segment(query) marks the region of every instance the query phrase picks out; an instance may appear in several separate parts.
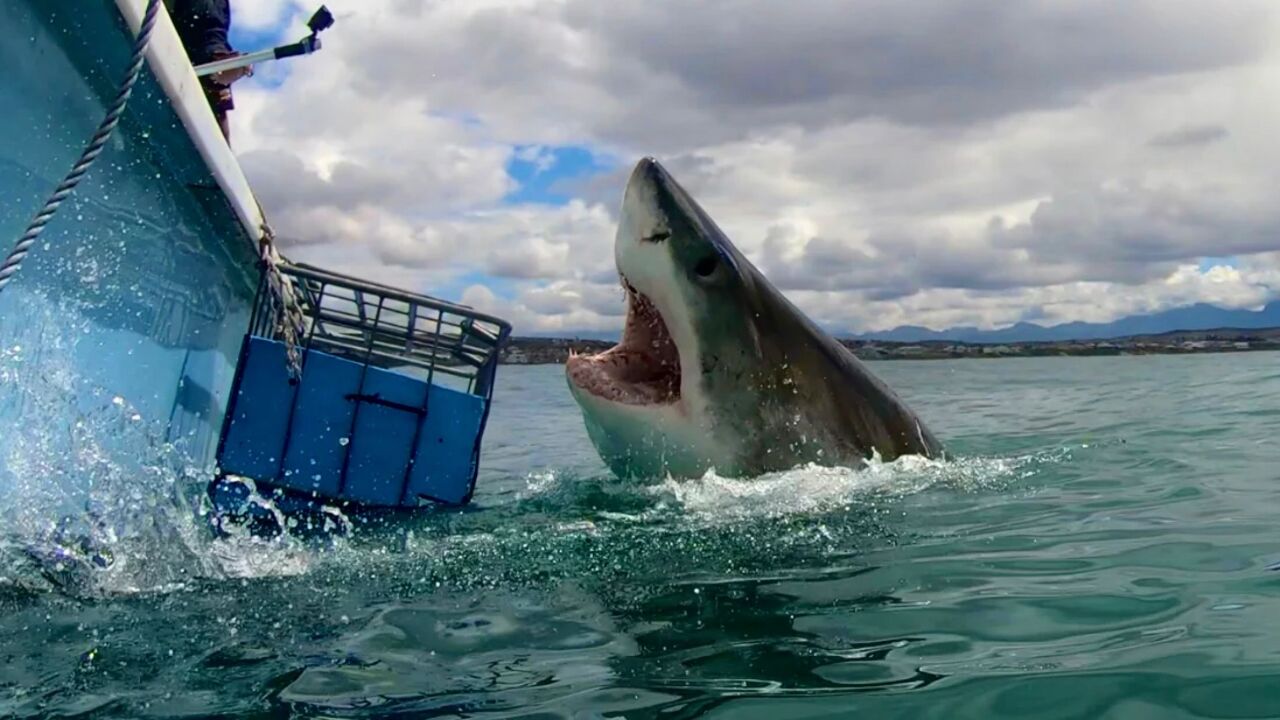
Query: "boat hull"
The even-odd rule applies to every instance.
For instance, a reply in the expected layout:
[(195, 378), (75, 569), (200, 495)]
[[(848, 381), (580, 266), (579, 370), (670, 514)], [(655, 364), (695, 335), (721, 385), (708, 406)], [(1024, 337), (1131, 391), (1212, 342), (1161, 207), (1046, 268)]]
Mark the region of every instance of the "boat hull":
[[(174, 61), (172, 27), (166, 18), (156, 29), (155, 47), (120, 124), (96, 164), (47, 227), (15, 279), (0, 295), (0, 428), (0, 498), (10, 507), (81, 512), (110, 477), (120, 485), (154, 476), (199, 473), (211, 467), (256, 284), (255, 249), (244, 199), (228, 195), (228, 176), (209, 158), (231, 159), (207, 108), (192, 104), (189, 90), (175, 102), (173, 80), (191, 71), (183, 56)], [(133, 31), (117, 3), (106, 0), (0, 0), (0, 59), (7, 71), (0, 74), (0, 194), (0, 245), (6, 253), (83, 150), (111, 102), (129, 60)]]

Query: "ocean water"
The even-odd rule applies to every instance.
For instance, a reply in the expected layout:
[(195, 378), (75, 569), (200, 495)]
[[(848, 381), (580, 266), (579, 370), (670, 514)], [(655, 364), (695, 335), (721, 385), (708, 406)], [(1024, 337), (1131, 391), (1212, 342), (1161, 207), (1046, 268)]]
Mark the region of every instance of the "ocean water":
[[(502, 367), (475, 504), (325, 541), (211, 540), (200, 520), (200, 470), (175, 466), (158, 446), (121, 468), (95, 450), (128, 440), (131, 409), (110, 402), (67, 423), (76, 458), (42, 458), (37, 437), (10, 454), (32, 489), (0, 515), (0, 717), (827, 718), (1280, 718), (1280, 356), (1259, 353), (1181, 357), (1056, 358), (873, 363), (871, 367), (909, 400), (958, 457), (944, 464), (907, 458), (857, 471), (810, 467), (749, 480), (719, 478), (625, 484), (609, 477), (593, 453), (558, 366)], [(56, 517), (38, 496), (41, 474), (69, 470), (92, 474), (105, 522), (87, 551), (56, 543)]]

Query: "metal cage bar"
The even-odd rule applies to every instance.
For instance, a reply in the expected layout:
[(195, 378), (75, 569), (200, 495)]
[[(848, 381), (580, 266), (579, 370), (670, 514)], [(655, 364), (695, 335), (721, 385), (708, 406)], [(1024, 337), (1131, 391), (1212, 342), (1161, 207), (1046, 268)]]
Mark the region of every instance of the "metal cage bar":
[[(300, 264), (282, 264), (277, 268), (298, 299), (306, 327), (301, 353), (304, 365), (307, 351), (314, 349), (386, 369), (412, 369), (425, 372), (428, 382), (434, 382), (438, 373), (464, 382), (467, 392), (489, 399), (492, 389), (492, 366), (511, 333), (510, 323), (466, 306)], [(251, 334), (282, 341), (277, 326), (283, 310), (265, 278), (261, 281), (250, 321)]]

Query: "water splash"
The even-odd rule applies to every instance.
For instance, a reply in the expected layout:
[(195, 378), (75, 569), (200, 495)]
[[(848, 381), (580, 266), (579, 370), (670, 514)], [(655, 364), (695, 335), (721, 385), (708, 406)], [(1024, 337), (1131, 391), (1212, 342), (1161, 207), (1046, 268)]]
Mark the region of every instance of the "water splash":
[(214, 539), (206, 520), (209, 509), (204, 487), (214, 468), (193, 464), (181, 442), (166, 441), (163, 423), (150, 419), (128, 399), (96, 386), (78, 373), (75, 359), (91, 325), (72, 308), (40, 298), (31, 298), (23, 323), (6, 326), (0, 357), (0, 417), (10, 418), (13, 430), (0, 437), (0, 581), (29, 588), (43, 585), (77, 598), (174, 591), (200, 579), (292, 574), (305, 564), (305, 550), (286, 537), (270, 545), (235, 537)]
[[(392, 578), (465, 587), (506, 582), (538, 582), (548, 577), (646, 575), (697, 571), (703, 568), (760, 566), (817, 550), (820, 554), (892, 535), (876, 512), (888, 502), (937, 487), (964, 491), (1001, 486), (1029, 471), (1037, 458), (963, 458), (939, 462), (908, 456), (887, 464), (876, 458), (859, 470), (811, 465), (749, 479), (726, 478), (711, 472), (696, 480), (666, 480), (646, 485), (549, 469), (530, 471), (522, 487), (460, 512), (430, 512), (350, 537), (326, 538), (324, 550), (288, 533), (267, 539), (236, 530), (216, 538), (208, 525), (209, 502), (203, 490), (214, 469), (192, 465), (182, 447), (164, 440), (163, 428), (151, 422), (126, 398), (110, 394), (77, 376), (72, 358), (88, 324), (66, 308), (36, 305), (22, 338), (7, 339), (0, 355), (0, 379), (8, 389), (0, 415), (30, 419), (23, 432), (0, 437), (0, 576), (14, 577), (19, 557), (29, 569), (21, 582), (37, 579), (74, 596), (173, 592), (203, 581), (295, 576), (332, 570), (335, 580), (385, 571)], [(271, 511), (271, 501), (259, 496), (256, 502)]]
[(342, 559), (327, 564), (326, 582), (341, 586), (374, 578), (403, 584), (417, 592), (539, 586), (550, 581), (589, 577), (600, 586), (659, 585), (675, 578), (707, 574), (767, 572), (834, 556), (852, 556), (896, 541), (911, 530), (902, 515), (903, 499), (936, 490), (967, 494), (999, 491), (1034, 472), (1049, 457), (1035, 455), (1009, 458), (965, 458), (937, 461), (906, 457), (890, 463), (874, 460), (861, 470), (807, 466), (754, 478), (724, 478), (713, 473), (691, 480), (668, 479), (647, 485), (621, 481), (609, 476), (583, 476), (564, 471), (528, 472), (519, 488), (467, 512), (430, 514), (389, 528), (380, 536), (367, 533), (343, 549)]
[(937, 486), (969, 491), (996, 487), (1015, 480), (1038, 457), (986, 458), (982, 457), (936, 460), (915, 456), (904, 456), (886, 464), (877, 454), (862, 468), (832, 467), (813, 464), (751, 478), (724, 478), (712, 470), (694, 480), (668, 479), (649, 490), (653, 495), (677, 506), (702, 521), (719, 524), (739, 522), (753, 518), (770, 518), (848, 510), (878, 499), (913, 495)]

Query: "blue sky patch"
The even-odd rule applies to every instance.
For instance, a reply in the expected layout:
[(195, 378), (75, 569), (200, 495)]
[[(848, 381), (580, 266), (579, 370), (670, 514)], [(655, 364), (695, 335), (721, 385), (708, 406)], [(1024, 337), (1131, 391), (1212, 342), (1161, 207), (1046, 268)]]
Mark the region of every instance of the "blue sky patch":
[(453, 302), (461, 302), (463, 293), (471, 285), (483, 285), (501, 299), (508, 301), (515, 300), (517, 292), (516, 282), (510, 279), (494, 276), (478, 271), (469, 271), (453, 277), (443, 283), (425, 290), (426, 294)]
[(1223, 265), (1234, 268), (1238, 267), (1239, 259), (1235, 256), (1228, 256), (1224, 257), (1206, 257), (1202, 258), (1199, 267), (1200, 272), (1206, 272), (1215, 266)]
[[(236, 24), (234, 12), (228, 38), (231, 46), (241, 53), (252, 53), (301, 40), (309, 34), (304, 25), (307, 16), (294, 12), (282, 17), (274, 26), (261, 28), (247, 28)], [(299, 56), (277, 60), (271, 60), (254, 65), (255, 75), (250, 82), (269, 89), (280, 88), (287, 80), (294, 64), (307, 62), (309, 56)], [(321, 47), (317, 52), (322, 53), (326, 51), (323, 46), (325, 33), (321, 33)], [(288, 34), (289, 29), (296, 24), (301, 28), (292, 34)]]
[(284, 39), (282, 35), (285, 25), (281, 24), (275, 27), (254, 29), (237, 26), (233, 17), (228, 39), (234, 50), (245, 53), (254, 52), (276, 46), (285, 42), (291, 42), (302, 38)]
[(514, 155), (507, 165), (507, 172), (519, 185), (518, 189), (507, 195), (505, 201), (511, 204), (542, 204), (561, 205), (566, 203), (572, 198), (566, 191), (564, 180), (578, 179), (609, 171), (616, 166), (613, 162), (584, 146), (555, 146), (521, 145), (516, 147)]

